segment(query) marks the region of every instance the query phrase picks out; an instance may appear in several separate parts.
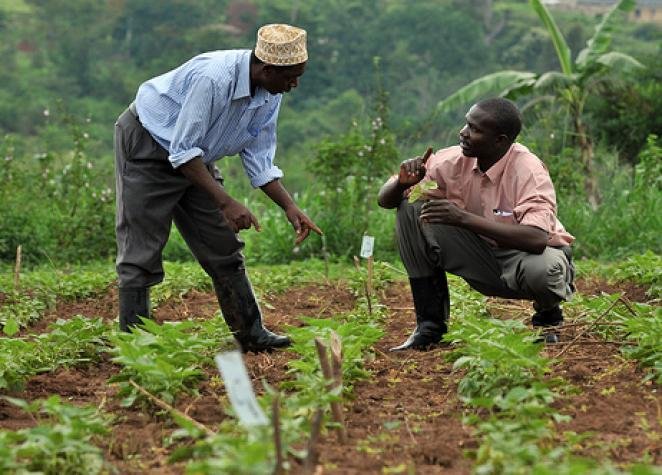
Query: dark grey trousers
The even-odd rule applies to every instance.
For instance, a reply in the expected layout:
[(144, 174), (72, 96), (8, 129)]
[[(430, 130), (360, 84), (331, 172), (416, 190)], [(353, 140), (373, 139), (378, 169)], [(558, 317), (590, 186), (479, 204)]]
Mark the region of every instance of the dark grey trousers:
[[(178, 170), (174, 169), (168, 159), (168, 152), (161, 147), (144, 128), (134, 114), (128, 109), (120, 115), (115, 125), (116, 187), (116, 220), (117, 256), (116, 265), (120, 287), (145, 287), (155, 285), (163, 280), (162, 251), (167, 241), (173, 221), (196, 258), (212, 279), (245, 269), (242, 251), (244, 244), (232, 230), (218, 208), (207, 194), (193, 186)], [(215, 167), (211, 165), (208, 169), (222, 185), (222, 180)]]
[(409, 277), (429, 277), (436, 272), (445, 271), (462, 277), (470, 286), (484, 295), (533, 300), (539, 310), (549, 309), (570, 298), (573, 290), (574, 268), (569, 257), (569, 249), (547, 247), (542, 254), (534, 254), (512, 249), (493, 248), (476, 233), (459, 227), (440, 224), (422, 224), (419, 219), (421, 202), (409, 203), (404, 200), (398, 208), (396, 230), (400, 254)]

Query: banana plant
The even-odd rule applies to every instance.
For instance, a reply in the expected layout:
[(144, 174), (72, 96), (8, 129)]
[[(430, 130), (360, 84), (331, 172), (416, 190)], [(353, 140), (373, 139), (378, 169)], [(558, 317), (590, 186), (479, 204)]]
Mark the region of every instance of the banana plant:
[(589, 202), (595, 209), (599, 203), (599, 192), (593, 162), (594, 156), (593, 143), (587, 126), (583, 119), (584, 108), (589, 95), (596, 90), (595, 85), (604, 80), (610, 72), (617, 70), (627, 73), (644, 66), (634, 58), (626, 54), (610, 50), (612, 28), (619, 14), (631, 11), (636, 4), (636, 0), (620, 0), (610, 9), (596, 28), (595, 32), (573, 62), (570, 48), (553, 18), (541, 0), (530, 0), (530, 4), (545, 26), (549, 33), (560, 64), (560, 71), (550, 71), (540, 74), (531, 72), (507, 70), (493, 73), (479, 78), (464, 86), (438, 103), (436, 113), (442, 113), (470, 103), (482, 96), (497, 93), (501, 96), (513, 99), (524, 96), (534, 96), (538, 99), (559, 101), (568, 111), (573, 131), (580, 149), (581, 163), (585, 179), (584, 187)]

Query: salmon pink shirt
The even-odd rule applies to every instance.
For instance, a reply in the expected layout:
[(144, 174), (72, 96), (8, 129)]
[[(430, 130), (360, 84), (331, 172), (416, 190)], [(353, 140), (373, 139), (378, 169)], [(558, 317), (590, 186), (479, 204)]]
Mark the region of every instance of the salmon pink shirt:
[(556, 247), (569, 245), (574, 241), (574, 237), (568, 233), (557, 218), (557, 207), (554, 187), (548, 172), (542, 161), (524, 146), (515, 142), (503, 157), (484, 173), (478, 168), (477, 159), (464, 156), (460, 146), (454, 146), (443, 149), (431, 156), (426, 164), (427, 172), (424, 181), (436, 181), (439, 189), (429, 193), (441, 199), (447, 199), (462, 209), (496, 222), (534, 226), (548, 232), (548, 246)]

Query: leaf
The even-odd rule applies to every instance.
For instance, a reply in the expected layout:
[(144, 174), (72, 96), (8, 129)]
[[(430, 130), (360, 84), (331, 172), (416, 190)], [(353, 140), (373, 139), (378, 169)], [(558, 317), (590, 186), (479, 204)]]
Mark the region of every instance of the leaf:
[(573, 70), (571, 59), (571, 51), (553, 18), (540, 0), (530, 0), (531, 5), (546, 27), (550, 35), (559, 60), (562, 72), (567, 75), (572, 74)]
[(421, 181), (412, 187), (411, 193), (408, 198), (408, 202), (412, 203), (416, 201), (424, 199), (424, 193), (431, 190), (438, 189), (438, 184), (434, 181)]
[(587, 45), (577, 56), (576, 63), (580, 68), (585, 68), (601, 54), (606, 52), (611, 42), (611, 26), (615, 17), (617, 12), (628, 12), (632, 10), (636, 4), (635, 0), (621, 0), (604, 16), (602, 21), (596, 28), (594, 35), (588, 40)]
[(17, 322), (14, 318), (9, 318), (3, 328), (3, 332), (7, 335), (11, 337), (19, 331), (19, 326)]
[(602, 55), (596, 59), (596, 62), (610, 68), (619, 68), (623, 70), (643, 69), (645, 66), (634, 58), (626, 54), (618, 52), (610, 52)]
[(517, 88), (530, 86), (530, 82), (534, 80), (536, 76), (534, 73), (509, 70), (506, 70), (486, 75), (469, 83), (438, 103), (435, 113), (443, 113), (461, 106), (465, 106), (470, 103), (481, 97), (491, 93), (511, 93), (516, 92)]
[(540, 76), (535, 83), (535, 89), (542, 90), (557, 89), (569, 86), (575, 82), (575, 75), (569, 75), (556, 71), (549, 71)]

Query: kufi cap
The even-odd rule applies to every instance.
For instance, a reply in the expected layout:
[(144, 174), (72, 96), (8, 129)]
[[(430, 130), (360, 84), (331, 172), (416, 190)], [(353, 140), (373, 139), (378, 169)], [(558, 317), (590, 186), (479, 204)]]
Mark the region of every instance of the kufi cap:
[(257, 41), (255, 49), (255, 55), (258, 59), (267, 64), (282, 66), (287, 66), (294, 65), (306, 62), (308, 58), (306, 46), (306, 31), (299, 28), (284, 24), (270, 24), (261, 27), (258, 31), (257, 36)]

